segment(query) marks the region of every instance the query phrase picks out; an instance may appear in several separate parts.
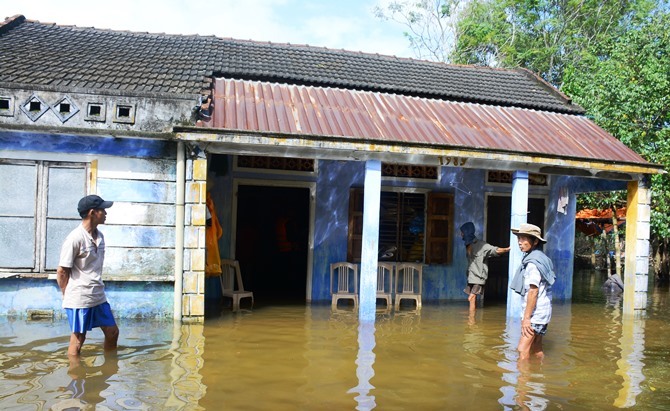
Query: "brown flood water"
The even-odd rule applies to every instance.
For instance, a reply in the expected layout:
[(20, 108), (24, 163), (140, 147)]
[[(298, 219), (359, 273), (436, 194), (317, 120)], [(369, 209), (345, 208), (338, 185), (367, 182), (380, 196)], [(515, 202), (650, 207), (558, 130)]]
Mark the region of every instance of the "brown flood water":
[(546, 359), (517, 365), (516, 345), (519, 325), (515, 320), (507, 324), (504, 305), (488, 304), (469, 317), (466, 301), (437, 305), (425, 304), (420, 312), (379, 313), (375, 324), (359, 326), (356, 314), (344, 311), (332, 312), (329, 305), (297, 306), (260, 306), (234, 315), (228, 311), (199, 325), (175, 325), (170, 321), (118, 321), (122, 332), (117, 356), (105, 358), (101, 348), (102, 334), (98, 329), (90, 332), (79, 367), (73, 369), (65, 356), (68, 339), (66, 321), (29, 321), (0, 318), (0, 410), (61, 410), (84, 409), (113, 410), (370, 410), (526, 409), (545, 410), (670, 409), (670, 333), (668, 287), (650, 285), (647, 315), (637, 320), (622, 318), (621, 300), (606, 297), (600, 288), (603, 273), (580, 272), (574, 277), (575, 295), (571, 303), (554, 305), (554, 314), (544, 344)]

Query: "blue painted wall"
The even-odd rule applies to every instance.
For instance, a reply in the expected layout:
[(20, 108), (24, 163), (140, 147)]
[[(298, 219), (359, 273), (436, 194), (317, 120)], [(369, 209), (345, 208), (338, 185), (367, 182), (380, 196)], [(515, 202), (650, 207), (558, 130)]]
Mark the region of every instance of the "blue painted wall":
[[(465, 249), (460, 238), (459, 226), (468, 221), (473, 221), (480, 236), (487, 224), (495, 224), (495, 221), (485, 221), (486, 193), (510, 194), (511, 185), (485, 185), (486, 171), (443, 167), (439, 181), (421, 181), (382, 179), (382, 190), (397, 187), (423, 189), (430, 191), (450, 193), (454, 195), (454, 207), (452, 263), (445, 265), (424, 265), (423, 294), (425, 301), (452, 300), (466, 299), (462, 292), (467, 280), (465, 275), (466, 265)], [(365, 162), (321, 160), (316, 177), (311, 177), (316, 183), (314, 240), (312, 288), (312, 301), (325, 302), (330, 300), (330, 281), (329, 264), (347, 259), (349, 193), (351, 187), (364, 187)], [(576, 192), (588, 191), (594, 188), (605, 190), (619, 188), (621, 183), (569, 177), (552, 177), (552, 187), (545, 189), (531, 187), (531, 195), (547, 196), (545, 224), (548, 242), (544, 249), (554, 262), (559, 279), (554, 288), (554, 297), (558, 300), (570, 299), (572, 294), (573, 254), (575, 225), (574, 220)], [(216, 179), (217, 191), (213, 193), (225, 233), (232, 229), (232, 177), (234, 173), (231, 168), (228, 174)], [(567, 187), (569, 193), (568, 214), (557, 213), (557, 201), (560, 187)], [(256, 179), (295, 179), (286, 176), (257, 173), (238, 173), (234, 177)], [(216, 279), (208, 279), (206, 297), (218, 299), (219, 287)], [(220, 242), (222, 256), (227, 256), (230, 248), (230, 235), (224, 235)], [(499, 217), (509, 219), (509, 215)], [(300, 180), (311, 180), (304, 177)]]
[[(316, 196), (316, 214), (312, 287), (312, 297), (314, 301), (330, 301), (330, 280), (329, 265), (334, 262), (347, 260), (347, 246), (349, 191), (350, 187), (363, 187), (365, 162), (319, 161)], [(480, 170), (466, 170), (444, 167), (441, 171), (441, 176), (438, 182), (416, 182), (405, 180), (382, 179), (382, 189), (400, 187), (419, 188), (439, 192), (446, 192), (454, 194), (454, 214), (452, 263), (448, 265), (425, 265), (423, 273), (423, 297), (426, 301), (464, 299), (463, 291), (467, 280), (465, 274), (466, 265), (465, 250), (460, 239), (459, 225), (467, 221), (474, 221), (481, 228), (484, 223), (484, 214), (485, 192), (482, 188), (485, 172)], [(488, 186), (485, 190), (496, 190)]]
[(127, 138), (117, 138), (109, 136), (84, 136), (64, 134), (53, 134), (47, 135), (39, 133), (20, 131), (0, 131), (0, 150), (29, 151), (43, 151), (55, 153), (94, 154), (101, 154), (142, 158), (176, 158), (176, 143), (163, 140)]
[[(171, 276), (174, 259), (173, 251), (168, 248), (174, 246), (174, 219), (160, 218), (158, 222), (147, 221), (146, 215), (134, 216), (132, 202), (138, 202), (141, 210), (148, 209), (155, 210), (161, 207), (172, 213), (175, 191), (173, 173), (168, 165), (176, 158), (176, 143), (171, 141), (134, 138), (116, 138), (109, 136), (85, 136), (65, 134), (44, 134), (21, 131), (1, 131), (0, 136), (0, 158), (4, 156), (29, 160), (34, 158), (64, 161), (87, 162), (102, 155), (105, 160), (99, 162), (99, 173), (128, 172), (125, 165), (139, 163), (149, 159), (149, 168), (155, 165), (157, 170), (143, 170), (147, 174), (158, 174), (163, 181), (142, 181), (142, 177), (134, 176), (135, 180), (118, 177), (110, 179), (100, 178), (96, 181), (99, 194), (115, 201), (118, 212), (123, 212), (114, 224), (114, 215), (110, 214), (107, 227), (109, 234), (107, 238), (108, 250), (103, 277), (114, 271), (114, 252), (128, 250), (134, 253), (129, 259), (145, 265), (143, 269), (138, 269), (136, 264), (125, 264), (129, 275), (152, 275)], [(108, 298), (117, 317), (142, 318), (172, 317), (174, 292), (173, 282), (153, 281), (106, 281)], [(0, 315), (26, 316), (27, 310), (53, 310), (57, 316), (62, 314), (61, 304), (62, 298), (55, 279), (10, 277), (0, 279)], [(161, 252), (167, 256), (170, 268), (166, 270), (162, 265), (163, 259), (154, 257)], [(153, 252), (149, 258), (143, 250)], [(20, 274), (6, 271), (5, 275)], [(68, 154), (66, 160), (59, 154)], [(55, 274), (51, 271), (40, 275)], [(123, 222), (124, 217), (130, 221)]]
[[(172, 316), (173, 308), (173, 282), (106, 282), (106, 292), (108, 300), (116, 317), (121, 318), (163, 318)], [(0, 280), (0, 313), (10, 316), (25, 317), (28, 310), (53, 310), (56, 318), (64, 317), (65, 313), (61, 307), (62, 301), (62, 296), (55, 279), (10, 278)]]
[(315, 217), (313, 269), (312, 284), (312, 301), (330, 301), (330, 264), (339, 261), (346, 261), (347, 256), (349, 197), (350, 187), (364, 187), (365, 162), (319, 161), (319, 173), (317, 179)]
[[(575, 232), (576, 195), (570, 177), (555, 177), (551, 188), (551, 192), (546, 210), (545, 228), (547, 242), (543, 250), (552, 261), (557, 279), (552, 288), (553, 297), (557, 300), (569, 300), (572, 296)], [(568, 190), (568, 202), (566, 215), (557, 211), (559, 193), (562, 186)]]

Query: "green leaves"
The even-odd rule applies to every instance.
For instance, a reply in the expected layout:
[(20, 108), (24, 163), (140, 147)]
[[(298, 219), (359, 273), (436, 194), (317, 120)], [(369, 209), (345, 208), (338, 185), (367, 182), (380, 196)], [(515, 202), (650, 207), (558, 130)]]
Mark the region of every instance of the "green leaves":
[[(670, 16), (667, 11), (659, 10), (648, 18), (631, 25), (627, 30), (605, 47), (599, 57), (592, 57), (570, 67), (565, 73), (563, 91), (572, 96), (575, 101), (587, 109), (587, 113), (594, 121), (651, 162), (665, 166), (666, 170), (670, 170)], [(651, 179), (652, 201), (652, 231), (656, 236), (667, 237), (670, 233), (670, 178), (666, 175), (653, 175)]]

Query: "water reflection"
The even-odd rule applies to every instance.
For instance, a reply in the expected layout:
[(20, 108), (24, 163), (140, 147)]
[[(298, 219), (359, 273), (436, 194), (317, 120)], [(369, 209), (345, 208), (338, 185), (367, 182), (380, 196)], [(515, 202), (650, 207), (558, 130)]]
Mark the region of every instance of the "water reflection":
[(642, 391), (642, 384), (645, 379), (643, 372), (644, 364), (644, 347), (645, 337), (644, 332), (645, 326), (645, 322), (644, 318), (631, 316), (623, 316), (623, 323), (620, 341), (621, 357), (617, 362), (618, 367), (616, 374), (623, 378), (622, 388), (619, 390), (619, 394), (614, 402), (614, 406), (621, 408), (633, 407), (636, 403), (636, 398)]
[[(104, 402), (105, 398), (100, 394), (111, 386), (111, 382), (107, 382), (116, 375), (119, 370), (119, 362), (117, 352), (103, 354), (102, 365), (97, 365), (94, 363), (90, 365), (86, 364), (86, 359), (82, 360), (81, 356), (75, 355), (69, 355), (69, 367), (66, 374), (72, 379), (64, 390), (71, 393), (71, 397), (58, 402), (51, 407), (52, 410), (57, 411), (69, 409), (75, 407), (84, 410), (95, 409), (95, 405)], [(94, 356), (92, 360), (98, 360)]]
[(356, 311), (332, 311), (330, 305), (267, 306), (240, 313), (223, 312), (220, 317), (206, 320), (204, 324), (175, 324), (171, 321), (120, 321), (122, 335), (117, 358), (106, 358), (101, 348), (102, 334), (92, 333), (79, 362), (70, 362), (66, 355), (69, 334), (66, 321), (41, 323), (0, 318), (0, 409), (43, 410), (71, 407), (104, 409), (185, 410), (324, 410), (357, 409), (361, 410), (516, 409), (564, 409), (667, 408), (670, 403), (670, 368), (666, 367), (670, 351), (669, 301), (667, 288), (651, 288), (649, 310), (645, 317), (634, 319), (622, 317), (621, 305), (609, 301), (596, 280), (586, 298), (578, 293), (572, 303), (554, 305), (554, 312), (545, 341), (545, 359), (519, 364), (516, 349), (520, 331), (518, 319), (507, 320), (505, 305), (487, 304), (471, 316), (465, 304), (424, 304), (420, 312), (376, 312), (375, 323), (360, 323)]
[(358, 379), (358, 385), (347, 392), (350, 393), (359, 393), (355, 398), (357, 405), (356, 409), (368, 411), (376, 408), (375, 397), (369, 393), (374, 387), (370, 382), (375, 373), (373, 367), (375, 356), (373, 350), (375, 346), (375, 326), (374, 322), (368, 321), (362, 321), (358, 328), (358, 341), (359, 347), (356, 362), (357, 366), (356, 375)]
[(203, 367), (203, 359), (205, 340), (203, 332), (204, 328), (203, 324), (183, 324), (173, 323), (173, 337), (170, 351), (172, 358), (170, 372), (170, 395), (165, 404), (168, 409), (185, 409), (188, 405), (190, 409), (203, 409), (197, 405), (206, 392), (206, 386), (202, 384), (202, 377), (199, 370)]

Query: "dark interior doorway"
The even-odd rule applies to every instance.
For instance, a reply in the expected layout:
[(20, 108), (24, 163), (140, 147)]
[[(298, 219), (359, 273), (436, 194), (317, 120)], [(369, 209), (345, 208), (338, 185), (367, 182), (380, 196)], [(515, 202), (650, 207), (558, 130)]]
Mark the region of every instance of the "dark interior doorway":
[(241, 185), (238, 189), (237, 205), (236, 258), (240, 263), (245, 288), (254, 292), (256, 305), (299, 302), (304, 303), (306, 298), (309, 216), (309, 204), (310, 192), (308, 188), (296, 188)]
[[(507, 196), (488, 196), (487, 205), (487, 216), (486, 241), (491, 244), (497, 246), (504, 247), (508, 245), (510, 233), (511, 197)], [(489, 259), (489, 277), (486, 284), (485, 299), (488, 302), (504, 302), (507, 300), (509, 255), (505, 254), (497, 258), (493, 258)], [(545, 198), (529, 198), (528, 208), (529, 212), (527, 219), (528, 223), (536, 225), (544, 231)], [(518, 247), (517, 243), (509, 244), (512, 247)]]

